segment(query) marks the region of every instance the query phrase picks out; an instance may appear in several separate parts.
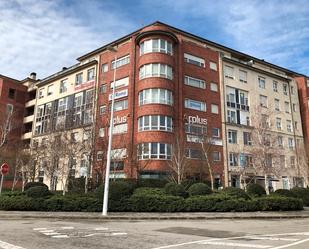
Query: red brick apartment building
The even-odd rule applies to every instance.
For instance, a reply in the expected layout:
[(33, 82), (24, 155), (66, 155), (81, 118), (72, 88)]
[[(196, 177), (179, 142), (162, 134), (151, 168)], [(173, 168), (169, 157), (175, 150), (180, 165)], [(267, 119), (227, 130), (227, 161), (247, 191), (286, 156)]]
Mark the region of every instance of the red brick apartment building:
[(12, 118), (11, 127), (12, 131), (8, 133), (9, 135), (6, 144), (12, 145), (15, 142), (21, 138), (23, 131), (23, 122), (25, 106), (27, 87), (23, 86), (21, 81), (16, 80), (2, 75), (0, 75), (0, 114), (1, 124), (5, 123), (6, 119), (10, 119), (10, 113), (12, 113)]
[[(95, 163), (93, 169), (93, 175), (101, 174), (105, 164), (104, 156), (108, 131), (109, 114), (114, 69), (116, 65), (116, 84), (114, 123), (113, 150), (114, 159), (111, 168), (116, 177), (123, 177), (134, 178), (138, 176), (145, 178), (158, 178), (170, 171), (170, 163), (175, 153), (175, 149), (189, 157), (190, 171), (186, 172), (187, 176), (196, 178), (205, 177), (207, 170), (201, 165), (201, 161), (197, 160), (202, 152), (198, 137), (207, 124), (207, 136), (211, 137), (214, 144), (211, 148), (211, 163), (215, 169), (215, 177), (218, 184), (223, 181), (223, 154), (221, 124), (220, 87), (219, 82), (219, 53), (201, 45), (191, 42), (182, 34), (173, 32), (168, 28), (162, 25), (151, 25), (118, 41), (113, 44), (118, 51), (110, 52), (104, 47), (93, 52), (99, 55), (99, 63), (100, 67), (98, 79), (98, 92), (96, 126), (97, 131)], [(91, 56), (91, 53), (78, 59), (83, 60)], [(117, 63), (113, 62), (117, 56)]]

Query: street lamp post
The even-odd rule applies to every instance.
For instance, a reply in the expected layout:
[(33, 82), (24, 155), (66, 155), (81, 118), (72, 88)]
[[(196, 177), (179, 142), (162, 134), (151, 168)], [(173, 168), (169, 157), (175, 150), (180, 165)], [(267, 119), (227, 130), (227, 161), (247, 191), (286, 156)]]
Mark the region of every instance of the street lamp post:
[[(105, 177), (104, 191), (103, 204), (102, 216), (107, 216), (108, 206), (109, 184), (110, 167), (111, 161), (111, 155), (112, 139), (114, 123), (114, 110), (115, 90), (116, 73), (117, 65), (117, 56), (115, 53), (114, 61), (114, 67), (113, 82), (113, 86), (111, 104), (111, 108), (110, 113), (111, 111), (110, 118), (109, 137), (108, 142), (107, 159)], [(109, 46), (108, 50), (112, 52), (116, 53), (118, 51), (114, 48)]]

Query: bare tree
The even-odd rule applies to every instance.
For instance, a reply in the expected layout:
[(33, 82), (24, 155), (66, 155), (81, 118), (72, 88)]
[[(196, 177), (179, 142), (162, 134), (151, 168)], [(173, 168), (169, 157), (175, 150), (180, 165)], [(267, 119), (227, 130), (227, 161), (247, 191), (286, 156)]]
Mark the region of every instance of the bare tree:
[(167, 161), (170, 168), (171, 172), (170, 176), (172, 180), (173, 181), (178, 184), (181, 184), (185, 178), (186, 173), (188, 169), (190, 163), (186, 155), (186, 150), (185, 145), (178, 136), (176, 136), (174, 142), (173, 146), (172, 144), (171, 160)]
[(0, 110), (0, 148), (1, 148), (7, 143), (8, 139), (9, 136), (14, 127), (14, 123), (16, 114), (12, 107), (9, 105), (5, 108), (1, 107)]
[(282, 166), (280, 163), (280, 156), (283, 152), (278, 138), (278, 133), (272, 130), (273, 124), (270, 118), (273, 116), (270, 110), (272, 108), (264, 108), (259, 106), (251, 113), (255, 113), (251, 117), (252, 126), (254, 127), (251, 134), (252, 138), (252, 146), (248, 147), (246, 150), (252, 155), (253, 165), (256, 174), (263, 174), (265, 187), (267, 194), (269, 194), (269, 190), (268, 188), (269, 184), (268, 179), (269, 176), (279, 176), (282, 170)]

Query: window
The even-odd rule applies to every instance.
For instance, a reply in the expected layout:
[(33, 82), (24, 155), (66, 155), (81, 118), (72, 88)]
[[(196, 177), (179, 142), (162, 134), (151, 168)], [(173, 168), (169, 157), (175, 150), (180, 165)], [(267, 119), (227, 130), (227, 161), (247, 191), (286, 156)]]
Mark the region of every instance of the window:
[(192, 134), (202, 136), (200, 135), (206, 134), (207, 130), (207, 126), (203, 125), (188, 123), (186, 123), (185, 126), (185, 132), (188, 134)]
[(139, 72), (139, 78), (142, 79), (152, 77), (160, 77), (170, 79), (172, 80), (173, 78), (173, 71), (171, 66), (164, 64), (156, 63), (152, 63), (154, 64), (147, 64), (140, 67)]
[[(114, 103), (114, 111), (119, 111), (124, 110), (128, 108), (128, 99), (123, 99), (125, 100), (117, 101)], [(111, 106), (110, 104), (110, 108), (111, 110)]]
[(230, 123), (237, 123), (236, 115), (236, 111), (228, 110), (227, 111), (227, 122)]
[(287, 84), (283, 84), (283, 91), (284, 95), (288, 95), (288, 85)]
[(127, 131), (127, 123), (122, 124), (114, 125), (113, 130), (113, 134), (117, 134), (126, 133)]
[(294, 149), (294, 139), (292, 138), (288, 138), (288, 148), (290, 149)]
[(150, 104), (160, 104), (173, 105), (173, 96), (171, 91), (166, 89), (161, 89), (157, 88), (155, 89), (146, 89), (139, 92), (139, 105)]
[(234, 153), (229, 153), (229, 165), (232, 166), (238, 166), (238, 154)]
[(107, 92), (107, 84), (104, 84), (100, 85), (100, 93), (102, 94)]
[(291, 156), (290, 159), (290, 165), (291, 167), (295, 167), (295, 156)]
[(99, 137), (104, 137), (105, 134), (104, 129), (105, 128), (99, 128)]
[(130, 56), (128, 55), (123, 57), (122, 57), (116, 60), (116, 64), (115, 61), (112, 61), (112, 63), (111, 68), (114, 69), (115, 69), (115, 65), (117, 69), (118, 68), (127, 64), (130, 63)]
[(295, 130), (298, 130), (298, 122), (296, 121), (294, 121), (294, 126)]
[(98, 151), (97, 154), (97, 161), (102, 161), (103, 157), (103, 151)]
[(206, 103), (204, 102), (194, 100), (190, 99), (185, 99), (185, 108), (201, 111), (206, 111)]
[(295, 87), (291, 86), (291, 94), (293, 95), (295, 93), (294, 88)]
[(99, 109), (100, 115), (104, 115), (102, 114), (106, 113), (106, 105), (103, 105), (99, 107)]
[(275, 109), (276, 111), (280, 111), (280, 100), (279, 99), (275, 99)]
[(40, 88), (39, 91), (39, 99), (43, 98), (44, 96), (44, 88)]
[[(116, 80), (115, 84), (116, 88), (116, 89), (130, 85), (129, 84), (129, 77), (127, 77), (120, 79)], [(114, 86), (114, 82), (111, 82), (111, 90)]]
[(281, 118), (276, 118), (276, 126), (278, 130), (281, 130), (282, 128)]
[(286, 167), (285, 155), (280, 155), (279, 159), (280, 157), (280, 166), (284, 168)]
[(220, 152), (216, 151), (213, 151), (212, 154), (212, 160), (215, 161), (220, 161), (221, 160), (221, 156)]
[(147, 116), (143, 116), (138, 118), (138, 131), (156, 130), (167, 131), (172, 131), (173, 128), (172, 123), (172, 118), (168, 116), (158, 115), (151, 115)]
[(89, 81), (93, 80), (95, 76), (94, 73), (94, 68), (90, 68), (92, 69), (88, 69), (87, 72), (87, 81)]
[(186, 157), (192, 159), (198, 159), (203, 160), (204, 158), (203, 154), (202, 154), (201, 150), (197, 149), (187, 148), (185, 152), (186, 152)]
[(293, 104), (293, 111), (296, 112), (297, 112), (297, 105), (295, 104)]
[(217, 71), (217, 63), (213, 62), (210, 61), (210, 69), (213, 70)]
[(278, 144), (278, 145), (281, 149), (283, 146), (283, 137), (282, 136), (278, 136), (277, 140)]
[(60, 93), (65, 93), (67, 91), (68, 83), (67, 79), (60, 81)]
[(287, 126), (287, 130), (288, 132), (292, 132), (292, 121), (290, 120), (286, 120)]
[(224, 70), (224, 74), (226, 78), (234, 79), (234, 68), (230, 66), (225, 65)]
[(232, 144), (237, 144), (237, 131), (235, 130), (228, 130), (228, 142)]
[(290, 113), (290, 106), (289, 102), (285, 102), (285, 111), (286, 113)]
[(102, 72), (107, 72), (108, 70), (108, 64), (106, 63), (107, 64), (102, 64)]
[(266, 154), (266, 162), (265, 163), (267, 167), (271, 168), (273, 164), (272, 155), (270, 154)]
[(242, 70), (239, 70), (239, 81), (245, 83), (247, 83), (247, 72)]
[(264, 114), (261, 114), (261, 124), (262, 128), (270, 128), (269, 116)]
[(52, 84), (53, 85), (49, 85), (47, 89), (47, 96), (49, 96), (53, 94), (53, 89), (54, 85)]
[(11, 104), (7, 104), (6, 107), (6, 113), (8, 114), (12, 114), (13, 112), (14, 106)]
[(189, 85), (190, 86), (204, 89), (206, 88), (206, 84), (204, 80), (199, 79), (188, 76), (185, 76), (184, 81), (185, 85)]
[(169, 144), (159, 143), (154, 142), (150, 143), (143, 143), (138, 145), (138, 158), (139, 160), (146, 159), (171, 159), (171, 145)]
[(278, 92), (278, 82), (277, 81), (273, 81), (273, 90), (274, 92)]
[(262, 95), (258, 96), (260, 97), (260, 106), (265, 107), (267, 107), (268, 103), (267, 105), (267, 96)]
[(80, 74), (76, 74), (76, 76), (75, 85), (79, 85), (82, 84), (83, 80), (83, 73), (78, 73)]
[(205, 60), (199, 57), (194, 56), (186, 53), (184, 53), (184, 58), (185, 62), (191, 64), (201, 67), (205, 67)]
[(170, 55), (174, 54), (173, 53), (172, 43), (162, 39), (151, 39), (149, 40), (143, 41), (140, 45), (140, 55), (142, 55), (147, 53), (156, 52), (165, 53)]
[(215, 104), (211, 104), (211, 113), (218, 114), (219, 114), (219, 109), (218, 105)]
[(212, 137), (216, 138), (220, 137), (220, 129), (218, 128), (212, 128)]
[(8, 97), (11, 99), (15, 99), (15, 94), (16, 90), (11, 88), (9, 88)]
[(263, 77), (258, 77), (259, 88), (264, 89), (265, 89), (266, 85), (265, 78)]
[(218, 92), (218, 84), (211, 82), (210, 85), (210, 90), (216, 92)]
[(249, 132), (243, 132), (243, 135), (244, 145), (252, 145), (251, 133)]

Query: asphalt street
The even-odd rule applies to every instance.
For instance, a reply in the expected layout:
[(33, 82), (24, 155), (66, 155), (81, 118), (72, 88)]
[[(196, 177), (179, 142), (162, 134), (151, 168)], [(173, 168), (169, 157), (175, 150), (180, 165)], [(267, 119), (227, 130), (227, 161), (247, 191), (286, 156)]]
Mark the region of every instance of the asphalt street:
[(0, 248), (9, 249), (73, 249), (77, 248), (98, 249), (96, 248), (156, 249), (172, 248), (179, 249), (187, 248), (198, 249), (206, 248), (213, 249), (267, 248), (274, 249), (284, 248), (295, 249), (309, 249), (309, 219), (259, 220), (235, 220), (231, 219), (213, 220), (178, 220), (128, 221), (118, 221), (116, 220), (108, 221), (88, 219), (76, 220), (44, 219), (29, 219), (19, 220), (2, 218), (0, 221)]

